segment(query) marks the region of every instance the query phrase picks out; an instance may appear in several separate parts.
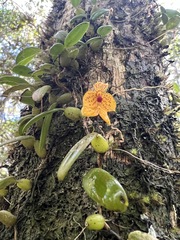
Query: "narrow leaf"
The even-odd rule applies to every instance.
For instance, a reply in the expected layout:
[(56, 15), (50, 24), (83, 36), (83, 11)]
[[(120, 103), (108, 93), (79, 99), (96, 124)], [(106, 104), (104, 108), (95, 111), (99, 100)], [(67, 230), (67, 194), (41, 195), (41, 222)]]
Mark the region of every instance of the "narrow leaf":
[[(43, 148), (44, 150), (45, 146), (47, 137), (50, 125), (52, 119), (53, 113), (46, 115), (45, 117), (42, 125), (40, 138), (39, 145), (39, 151), (42, 151)], [(48, 109), (48, 111), (51, 110), (55, 109), (55, 108), (57, 104), (58, 103), (53, 103)]]
[(72, 29), (66, 37), (65, 40), (65, 45), (66, 49), (68, 47), (74, 46), (80, 39), (81, 41), (81, 39), (87, 31), (89, 27), (89, 22), (83, 22), (79, 24), (74, 28)]
[(31, 85), (25, 80), (19, 77), (9, 75), (5, 75), (1, 77), (0, 80), (0, 84), (5, 84), (13, 86), (18, 85), (26, 85), (27, 87)]
[(61, 110), (64, 111), (64, 109), (62, 108), (55, 108), (55, 109), (43, 112), (35, 116), (29, 121), (25, 125), (22, 130), (22, 134), (24, 134), (25, 131), (31, 126), (38, 121), (46, 116), (46, 115), (57, 112)]
[(27, 139), (35, 138), (33, 136), (27, 135), (25, 136), (19, 136), (7, 141), (0, 144), (0, 148), (1, 147), (8, 144), (19, 141)]
[(91, 142), (97, 135), (96, 131), (85, 136), (74, 145), (70, 150), (62, 161), (58, 170), (57, 175), (59, 181), (65, 180), (64, 179), (71, 167), (77, 159), (79, 156)]
[(97, 19), (106, 13), (110, 12), (109, 11), (108, 9), (99, 9), (97, 10), (91, 14), (91, 15), (90, 19), (94, 21), (95, 20)]
[(27, 89), (21, 94), (20, 101), (21, 102), (28, 105), (33, 106), (35, 105), (35, 103), (32, 98), (32, 91), (31, 91), (28, 89)]
[(40, 69), (46, 72), (46, 71), (50, 72), (48, 71), (54, 67), (54, 65), (53, 64), (45, 63), (46, 64), (42, 64), (40, 67)]
[(47, 85), (43, 86), (34, 91), (32, 95), (32, 99), (37, 102), (41, 101), (45, 94), (50, 92), (51, 88), (51, 86), (50, 85)]
[(12, 70), (13, 72), (22, 76), (25, 76), (30, 77), (32, 72), (32, 70), (26, 66), (20, 65), (16, 65)]
[(1, 179), (0, 180), (0, 189), (4, 189), (10, 185), (16, 183), (16, 181), (15, 177), (11, 176), (8, 176), (8, 177)]
[(17, 55), (16, 60), (16, 64), (22, 65), (26, 65), (30, 62), (31, 62), (34, 57), (39, 53), (41, 52), (41, 49), (40, 49), (36, 47), (29, 47), (24, 49)]
[(12, 93), (19, 90), (22, 90), (28, 87), (25, 85), (17, 85), (15, 86), (14, 86), (10, 88), (3, 92), (2, 96), (6, 97), (10, 95)]
[(83, 13), (84, 14), (80, 14), (72, 18), (70, 21), (71, 24), (78, 20), (82, 20), (87, 18), (87, 15)]

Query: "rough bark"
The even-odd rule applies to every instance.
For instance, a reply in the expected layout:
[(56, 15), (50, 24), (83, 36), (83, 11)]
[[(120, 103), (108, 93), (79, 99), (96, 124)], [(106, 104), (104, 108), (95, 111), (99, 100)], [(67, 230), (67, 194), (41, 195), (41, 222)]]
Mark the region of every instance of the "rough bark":
[[(117, 103), (117, 112), (110, 114), (112, 125), (108, 126), (99, 118), (92, 118), (74, 123), (66, 119), (64, 115), (58, 113), (54, 114), (47, 143), (48, 155), (45, 160), (40, 160), (33, 151), (24, 149), (21, 145), (17, 145), (9, 157), (11, 163), (9, 167), (11, 174), (16, 175), (20, 178), (24, 177), (33, 179), (33, 188), (31, 192), (23, 193), (16, 188), (10, 186), (8, 198), (9, 204), (4, 200), (3, 208), (9, 209), (19, 217), (15, 230), (0, 226), (0, 239), (13, 239), (14, 233), (18, 240), (57, 240), (66, 239), (73, 240), (80, 232), (84, 224), (85, 218), (97, 210), (96, 204), (88, 198), (83, 189), (81, 181), (83, 174), (93, 167), (97, 167), (97, 154), (89, 147), (78, 159), (63, 182), (57, 182), (56, 172), (61, 161), (71, 147), (86, 134), (87, 130), (84, 126), (88, 126), (90, 132), (92, 128), (106, 136), (111, 133), (117, 143), (117, 149), (106, 155), (103, 162), (103, 167), (120, 181), (127, 193), (129, 200), (128, 211), (122, 214), (103, 209), (103, 213), (113, 231), (117, 233), (122, 240), (126, 240), (129, 233), (134, 230), (148, 231), (151, 225), (155, 231), (159, 240), (178, 240), (178, 229), (180, 208), (179, 201), (180, 197), (178, 181), (179, 177), (176, 144), (177, 139), (175, 135), (173, 125), (174, 117), (164, 113), (167, 106), (172, 109), (174, 105), (169, 100), (167, 90), (165, 86), (165, 66), (161, 60), (165, 54), (163, 47), (155, 39), (158, 33), (156, 16), (157, 6), (155, 2), (150, 0), (122, 1), (102, 1), (101, 5), (112, 10), (110, 16), (103, 21), (113, 25), (113, 31), (106, 39), (102, 49), (96, 53), (90, 52), (81, 63), (80, 74), (76, 73), (74, 78), (70, 77), (66, 85), (74, 94), (76, 100), (73, 104), (82, 107), (82, 96), (92, 84), (98, 81), (109, 82), (109, 92), (113, 94)], [(46, 25), (48, 26), (43, 40), (44, 48), (52, 41), (51, 37), (57, 30), (69, 28), (69, 20), (73, 15), (73, 9), (67, 1), (55, 0), (53, 8)], [(111, 231), (104, 230), (96, 232), (86, 230), (78, 239), (118, 239)], [(83, 6), (88, 11), (90, 3), (83, 1)], [(37, 136), (39, 132), (34, 128), (30, 131)], [(122, 137), (117, 130), (121, 131), (124, 138), (124, 143)], [(135, 151), (137, 156), (132, 155)]]

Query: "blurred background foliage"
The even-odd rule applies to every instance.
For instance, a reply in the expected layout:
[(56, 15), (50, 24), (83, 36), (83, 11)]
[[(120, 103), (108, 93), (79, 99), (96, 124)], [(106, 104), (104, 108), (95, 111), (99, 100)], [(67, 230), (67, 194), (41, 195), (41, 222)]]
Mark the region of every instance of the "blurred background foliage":
[[(30, 46), (38, 46), (41, 41), (41, 34), (43, 31), (43, 25), (52, 5), (52, 0), (0, 0), (0, 75), (5, 74), (12, 74), (11, 70), (15, 63), (15, 56), (24, 48)], [(20, 115), (20, 110), (23, 106), (19, 104), (18, 100), (19, 98), (18, 92), (15, 92), (15, 94), (11, 95), (11, 99), (2, 97), (2, 92), (8, 87), (0, 85), (0, 143), (12, 138), (16, 130), (17, 122)], [(165, 44), (170, 47), (168, 48), (169, 54), (166, 58), (169, 62), (169, 66), (167, 70), (168, 80), (172, 83), (176, 83), (179, 87), (180, 83), (180, 26), (166, 33), (164, 37), (166, 42)], [(0, 148), (0, 164), (4, 158), (5, 159), (8, 148), (7, 146)], [(166, 0), (159, 0), (158, 3), (166, 8)], [(179, 10), (180, 6), (173, 5), (173, 9)], [(177, 0), (173, 0), (178, 4)]]
[[(40, 38), (43, 30), (43, 23), (47, 15), (51, 8), (52, 2), (51, 0), (0, 0), (0, 75), (8, 74), (12, 74), (11, 70), (15, 63), (15, 57), (20, 51), (26, 47), (31, 46), (38, 46), (41, 40)], [(6, 90), (8, 86), (4, 85), (0, 85), (0, 143), (1, 143), (10, 139), (13, 137), (16, 130), (17, 122), (19, 118), (20, 114), (20, 109), (24, 106), (18, 102), (20, 93), (16, 92), (9, 98), (2, 97), (2, 93)], [(8, 146), (4, 146), (0, 148), (0, 164), (4, 158), (5, 160), (8, 149)]]

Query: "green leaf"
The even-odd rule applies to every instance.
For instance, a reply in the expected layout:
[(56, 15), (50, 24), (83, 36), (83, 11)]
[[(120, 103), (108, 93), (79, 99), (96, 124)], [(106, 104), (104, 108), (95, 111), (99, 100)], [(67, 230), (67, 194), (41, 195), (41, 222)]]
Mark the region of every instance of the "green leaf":
[(22, 76), (25, 76), (30, 77), (32, 72), (32, 70), (26, 66), (20, 65), (16, 65), (12, 70), (13, 72)]
[(32, 95), (32, 99), (36, 102), (40, 102), (46, 93), (49, 93), (51, 90), (51, 86), (49, 85), (45, 85), (41, 87), (34, 91)]
[(60, 181), (64, 180), (64, 179), (71, 167), (77, 159), (79, 156), (91, 142), (97, 134), (96, 131), (85, 136), (74, 145), (70, 150), (62, 161), (59, 167), (57, 174), (58, 180)]
[(175, 16), (175, 17), (170, 18), (166, 25), (166, 30), (171, 30), (177, 27), (178, 27), (178, 26), (180, 23), (180, 17), (179, 16)]
[(58, 39), (59, 41), (64, 42), (65, 39), (68, 33), (67, 31), (61, 30), (57, 32), (54, 36), (54, 38)]
[(177, 94), (180, 93), (180, 85), (176, 83), (173, 84), (173, 89)]
[(45, 117), (46, 115), (57, 112), (61, 110), (61, 111), (65, 111), (64, 110), (63, 108), (55, 108), (55, 109), (43, 112), (35, 116), (29, 121), (26, 123), (22, 130), (22, 133), (23, 135), (25, 131), (31, 126), (38, 121)]
[(165, 11), (168, 17), (171, 18), (176, 16), (180, 16), (180, 12), (176, 11), (178, 10), (169, 9), (165, 9)]
[(64, 49), (64, 45), (60, 43), (55, 43), (50, 49), (50, 54), (51, 56), (56, 57), (62, 53)]
[(102, 40), (102, 37), (92, 37), (94, 38), (90, 38), (90, 39), (86, 41), (86, 44), (89, 44), (98, 42), (98, 40)]
[(29, 47), (24, 49), (17, 55), (16, 60), (16, 64), (21, 65), (26, 65), (33, 60), (33, 59), (37, 54), (41, 52), (41, 49), (40, 49), (36, 47)]
[(76, 11), (76, 15), (78, 15), (85, 14), (85, 10), (81, 8), (77, 8)]
[(18, 123), (18, 133), (19, 135), (23, 135), (23, 134), (22, 130), (27, 122), (35, 116), (34, 114), (30, 114), (22, 117), (21, 118)]
[(107, 25), (105, 26), (101, 26), (97, 29), (97, 33), (103, 37), (104, 37), (112, 31), (112, 26), (111, 25)]
[(162, 21), (164, 25), (167, 24), (168, 20), (168, 18), (167, 14), (163, 13), (162, 14)]
[[(46, 115), (43, 121), (42, 127), (41, 129), (41, 133), (39, 143), (39, 151), (41, 152), (45, 147), (46, 142), (49, 129), (53, 114), (53, 113)], [(55, 108), (57, 104), (58, 103), (53, 103), (48, 109), (48, 111), (54, 109), (55, 109)]]
[(101, 47), (103, 43), (103, 39), (100, 37), (95, 37), (90, 39), (85, 43), (90, 44), (91, 49), (94, 51), (98, 51)]
[(19, 77), (9, 75), (5, 75), (1, 77), (0, 80), (0, 84), (5, 84), (13, 86), (18, 85), (23, 85), (28, 87), (31, 86), (27, 81)]
[(19, 90), (22, 90), (28, 87), (24, 85), (17, 85), (15, 86), (14, 86), (10, 88), (3, 92), (2, 96), (5, 97), (6, 97), (12, 93)]
[(74, 46), (79, 40), (81, 40), (84, 35), (87, 31), (89, 27), (89, 22), (82, 22), (72, 29), (66, 37), (65, 39), (65, 43), (64, 44), (66, 48)]
[(71, 24), (78, 20), (82, 20), (87, 18), (87, 15), (85, 14), (80, 14), (76, 16), (71, 19), (70, 22)]
[(95, 20), (102, 16), (103, 15), (109, 12), (109, 9), (99, 9), (95, 11), (91, 14), (90, 19), (94, 21)]
[(21, 102), (25, 104), (29, 105), (33, 107), (35, 104), (35, 103), (32, 98), (32, 91), (31, 91), (28, 89), (27, 89), (21, 94), (20, 101)]
[(72, 5), (74, 5), (72, 6), (76, 8), (81, 2), (81, 0), (70, 0)]
[(46, 63), (41, 65), (40, 64), (40, 69), (44, 71), (44, 72), (48, 71), (49, 73), (49, 69), (50, 70), (55, 66), (52, 64)]
[(75, 59), (78, 55), (79, 53), (79, 49), (78, 48), (74, 48), (74, 49), (68, 51), (68, 57), (71, 58)]
[(0, 189), (4, 189), (10, 185), (14, 184), (15, 182), (16, 184), (16, 180), (15, 177), (11, 176), (8, 176), (8, 177), (1, 179), (0, 180)]
[(34, 139), (34, 137), (30, 135), (25, 135), (27, 136), (19, 136), (9, 140), (0, 144), (0, 148), (1, 147), (8, 144), (19, 141), (27, 139)]
[(39, 79), (39, 77), (43, 75), (45, 72), (44, 70), (40, 69), (38, 70), (34, 72), (33, 72), (32, 76), (35, 80)]
[(160, 9), (162, 13), (166, 13), (166, 9), (162, 6), (160, 6)]

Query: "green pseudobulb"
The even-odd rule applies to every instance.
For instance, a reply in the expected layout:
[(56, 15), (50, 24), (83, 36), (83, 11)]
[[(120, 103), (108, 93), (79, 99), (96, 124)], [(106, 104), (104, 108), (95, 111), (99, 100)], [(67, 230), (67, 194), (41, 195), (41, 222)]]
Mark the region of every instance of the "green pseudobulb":
[(125, 191), (121, 185), (111, 174), (104, 170), (99, 168), (92, 168), (83, 178), (83, 187), (86, 192), (89, 196), (92, 199), (97, 203), (102, 206), (109, 210), (116, 211), (125, 212), (128, 206), (128, 201), (127, 196)]
[(98, 134), (97, 135), (92, 141), (91, 144), (94, 150), (99, 153), (104, 153), (109, 150), (109, 146), (108, 142), (102, 135)]
[(91, 230), (100, 230), (104, 228), (105, 222), (105, 218), (100, 214), (93, 214), (91, 215), (90, 215), (86, 218), (85, 223), (85, 227), (86, 225), (88, 229)]

